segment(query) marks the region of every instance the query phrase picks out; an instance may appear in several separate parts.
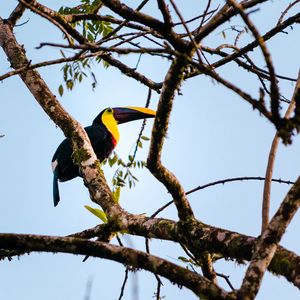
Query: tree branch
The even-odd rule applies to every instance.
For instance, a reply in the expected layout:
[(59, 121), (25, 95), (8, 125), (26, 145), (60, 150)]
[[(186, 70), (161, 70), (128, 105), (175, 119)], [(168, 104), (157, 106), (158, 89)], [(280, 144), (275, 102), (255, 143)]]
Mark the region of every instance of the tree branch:
[[(222, 184), (223, 185), (226, 183), (231, 182), (242, 181), (247, 180), (245, 181), (252, 180), (264, 181), (267, 179), (264, 177), (247, 176), (243, 177), (238, 177), (225, 179), (219, 180), (202, 185), (192, 189), (186, 192), (186, 196), (197, 191), (213, 186)], [(155, 218), (158, 214), (171, 205), (175, 201), (171, 200), (164, 205), (153, 213), (150, 218)], [(271, 181), (281, 183), (290, 184), (294, 184), (294, 182), (280, 179), (271, 179)]]
[(150, 16), (140, 12), (138, 12), (117, 0), (103, 0), (102, 2), (110, 9), (124, 18), (129, 20), (138, 22), (147, 26), (158, 32), (159, 34), (163, 35), (165, 39), (169, 41), (176, 50), (185, 52), (187, 49), (187, 43), (183, 39), (167, 26), (162, 22)]
[[(75, 152), (82, 148), (85, 154), (80, 164), (82, 173), (89, 188), (90, 195), (92, 200), (101, 205), (108, 216), (115, 217), (123, 210), (114, 201), (113, 197), (104, 177), (100, 171), (100, 165), (94, 152), (87, 135), (79, 123), (72, 118), (63, 108), (52, 93), (40, 75), (36, 70), (27, 70), (20, 73), (20, 77), (38, 102), (51, 119), (61, 128), (66, 136), (72, 139), (73, 149)], [(25, 55), (25, 51), (17, 42), (13, 34), (9, 25), (4, 23), (0, 17), (0, 45), (5, 52), (11, 65), (15, 69), (20, 69), (30, 64)]]
[[(271, 185), (272, 179), (275, 160), (277, 150), (279, 142), (279, 137), (278, 133), (276, 133), (273, 139), (273, 140), (269, 154), (267, 166), (266, 171), (264, 187), (263, 193), (262, 212), (262, 224), (261, 233), (263, 233), (266, 228), (267, 228), (269, 220), (270, 199), (271, 189)], [(285, 114), (285, 119), (289, 118), (295, 107), (295, 98), (297, 94), (300, 89), (300, 71), (298, 74), (298, 79), (295, 87), (293, 96)]]
[(96, 56), (100, 54), (96, 52), (97, 53), (91, 53), (83, 55), (81, 55), (75, 54), (74, 56), (47, 61), (42, 62), (34, 64), (30, 64), (26, 66), (24, 66), (18, 69), (8, 72), (7, 73), (0, 76), (0, 81), (1, 81), (12, 76), (17, 75), (21, 73), (26, 70), (30, 70), (39, 68), (52, 65), (64, 63), (86, 58), (96, 57)]
[[(30, 9), (33, 12), (37, 14), (51, 22), (66, 34), (67, 39), (69, 34), (71, 36), (80, 43), (83, 43), (88, 42), (83, 35), (82, 35), (75, 29), (65, 21), (63, 15), (39, 3), (35, 0), (17, 0), (20, 2)], [(70, 44), (74, 44), (71, 42), (68, 38)]]
[[(222, 24), (224, 23), (237, 14), (237, 11), (225, 4), (212, 18), (211, 20), (200, 29), (198, 34), (195, 37), (195, 41), (198, 43)], [(241, 4), (244, 10), (245, 9), (250, 8), (255, 6), (260, 3), (266, 2), (268, 0), (251, 0), (247, 1), (243, 1)]]
[[(228, 230), (223, 229), (210, 226), (196, 220), (190, 221), (185, 227), (171, 220), (145, 217), (135, 215), (128, 219), (127, 225), (123, 228), (130, 234), (151, 238), (155, 238), (177, 242), (185, 245), (189, 245), (189, 249), (195, 254), (207, 251), (211, 253), (220, 253), (226, 258), (233, 259), (238, 262), (242, 262), (245, 260), (250, 261), (252, 256), (252, 251), (256, 242), (256, 238)], [(284, 276), (287, 280), (291, 282), (300, 289), (300, 257), (294, 253), (279, 246), (268, 268), (274, 274)]]
[(250, 265), (249, 266), (246, 272), (241, 288), (236, 292), (239, 299), (247, 299), (251, 300), (254, 299), (259, 289), (263, 276), (275, 253), (279, 243), (288, 225), (297, 211), (300, 205), (300, 176), (294, 185), (288, 193), (268, 226), (256, 243)]
[[(244, 54), (251, 51), (259, 45), (258, 41), (255, 38), (255, 40), (239, 50), (230, 55), (229, 55), (223, 59), (222, 59), (215, 63), (215, 67), (217, 66), (219, 67), (226, 64), (230, 61), (242, 56)], [(298, 13), (293, 16), (289, 18), (285, 21), (283, 22), (279, 25), (273, 28), (261, 37), (265, 41), (266, 41), (270, 39), (277, 34), (283, 31), (283, 29), (284, 29), (300, 20), (300, 13)]]
[(274, 67), (272, 62), (270, 53), (266, 45), (264, 40), (254, 25), (248, 17), (244, 11), (242, 5), (238, 3), (234, 0), (226, 0), (239, 14), (252, 33), (259, 45), (263, 54), (267, 67), (269, 71), (270, 79), (270, 86), (271, 94), (270, 92), (271, 102), (271, 109), (274, 122), (279, 127), (280, 114), (279, 111), (280, 108), (279, 103), (279, 88), (277, 84)]
[[(181, 225), (172, 220), (157, 218), (151, 218), (141, 215), (132, 215), (128, 214), (128, 218), (120, 223), (121, 229), (115, 226), (111, 227), (107, 224), (99, 225), (90, 229), (70, 235), (70, 237), (74, 237), (88, 239), (105, 235), (111, 230), (120, 230), (129, 234), (136, 235), (147, 238), (154, 238), (171, 241), (186, 245), (189, 245), (189, 249), (195, 254), (207, 251), (210, 253), (218, 253), (225, 258), (232, 259), (239, 263), (251, 260), (252, 252), (257, 240), (255, 237), (245, 235), (235, 232), (207, 225), (196, 220), (186, 228), (183, 229)], [(284, 276), (290, 282), (300, 289), (300, 257), (294, 253), (278, 245), (275, 255), (267, 269), (274, 274)], [(24, 254), (24, 252), (13, 250), (15, 251), (0, 251), (0, 259), (9, 258), (16, 255)]]
[(206, 295), (211, 299), (226, 299), (228, 295), (225, 291), (201, 276), (193, 272), (165, 260), (146, 253), (129, 248), (117, 246), (97, 241), (98, 242), (74, 238), (28, 235), (0, 234), (0, 248), (9, 250), (14, 249), (22, 251), (34, 251), (71, 253), (103, 258), (116, 261), (126, 265), (130, 265), (136, 268), (142, 268), (151, 272), (156, 273), (178, 284), (186, 287), (191, 290), (197, 295), (201, 294)]
[(273, 123), (273, 119), (271, 114), (266, 108), (263, 102), (257, 100), (252, 97), (247, 93), (242, 90), (237, 86), (221, 77), (221, 76), (209, 67), (204, 66), (204, 65), (191, 62), (193, 66), (194, 66), (202, 73), (209, 76), (226, 87), (234, 92), (249, 103), (254, 108), (252, 109), (257, 109), (260, 113), (264, 115), (267, 119)]
[(161, 164), (161, 155), (164, 142), (167, 133), (170, 116), (172, 109), (176, 90), (178, 89), (182, 81), (182, 76), (186, 63), (177, 57), (173, 62), (165, 78), (162, 90), (152, 131), (152, 135), (150, 149), (147, 161), (147, 166), (151, 172), (158, 180), (164, 184), (172, 196), (178, 211), (179, 218), (184, 221), (185, 221), (193, 216), (193, 212), (187, 199), (183, 188), (177, 178)]
[(25, 6), (22, 4), (20, 2), (12, 12), (7, 20), (7, 21), (11, 27), (14, 27), (19, 19), (21, 18), (25, 11)]
[(157, 0), (158, 7), (160, 10), (164, 20), (166, 27), (168, 31), (168, 27), (171, 31), (171, 29), (174, 25), (173, 24), (172, 18), (168, 7), (164, 0)]

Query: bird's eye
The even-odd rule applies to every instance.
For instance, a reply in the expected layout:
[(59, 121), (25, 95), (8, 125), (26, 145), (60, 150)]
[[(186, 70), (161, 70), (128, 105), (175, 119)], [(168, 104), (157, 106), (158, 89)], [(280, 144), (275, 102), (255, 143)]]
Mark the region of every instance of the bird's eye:
[(113, 113), (113, 112), (112, 108), (108, 108), (107, 111), (109, 113)]

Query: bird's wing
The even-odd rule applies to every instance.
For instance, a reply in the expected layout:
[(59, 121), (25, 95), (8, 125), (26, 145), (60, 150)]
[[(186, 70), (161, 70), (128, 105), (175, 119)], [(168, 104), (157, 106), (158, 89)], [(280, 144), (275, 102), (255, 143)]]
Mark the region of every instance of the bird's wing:
[(66, 181), (71, 179), (74, 178), (79, 175), (78, 170), (78, 166), (74, 165), (71, 156), (72, 158), (72, 153), (73, 151), (71, 145), (71, 141), (70, 139), (66, 139), (62, 141), (62, 142), (58, 147), (52, 159), (52, 166), (53, 172), (57, 172), (56, 173), (57, 178), (61, 181)]
[(92, 146), (97, 157), (100, 161), (102, 161), (108, 157), (114, 148), (115, 145), (113, 144), (112, 137), (108, 130), (104, 125), (100, 124), (95, 124), (93, 125), (85, 128), (86, 131), (90, 139)]
[(86, 127), (85, 128), (91, 142), (93, 143), (97, 143), (97, 144), (101, 143), (106, 140), (108, 132), (105, 126), (101, 124), (96, 124)]

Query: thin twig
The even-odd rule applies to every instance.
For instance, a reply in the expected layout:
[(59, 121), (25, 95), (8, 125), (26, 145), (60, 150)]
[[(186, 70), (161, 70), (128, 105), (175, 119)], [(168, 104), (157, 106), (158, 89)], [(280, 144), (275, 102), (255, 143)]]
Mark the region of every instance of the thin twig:
[(8, 77), (18, 74), (22, 73), (22, 71), (27, 70), (33, 69), (49, 65), (62, 63), (75, 60), (77, 58), (86, 58), (96, 56), (98, 56), (109, 64), (115, 67), (127, 76), (135, 79), (155, 91), (159, 94), (160, 93), (160, 89), (162, 85), (161, 83), (157, 83), (146, 77), (142, 74), (129, 67), (113, 57), (109, 54), (101, 52), (97, 52), (83, 55), (84, 54), (76, 54), (75, 56), (68, 58), (63, 58), (47, 62), (44, 62), (32, 65), (28, 64), (28, 65), (0, 76), (0, 81)]
[(35, 64), (30, 64), (21, 68), (8, 72), (7, 73), (0, 76), (0, 81), (1, 81), (12, 76), (19, 74), (24, 71), (29, 70), (36, 69), (42, 67), (59, 64), (72, 61), (77, 60), (88, 58), (95, 57), (103, 53), (101, 52), (94, 52), (96, 53), (91, 53), (83, 55), (81, 55), (75, 54), (74, 56), (47, 61), (42, 62)]
[[(235, 58), (233, 61), (237, 63), (238, 65), (251, 72), (265, 79), (270, 80), (270, 77), (267, 71), (254, 65), (249, 65), (238, 58)], [(208, 53), (212, 55), (216, 54), (220, 56), (225, 58), (231, 55), (223, 51), (219, 51), (220, 47), (215, 48), (217, 49), (201, 45), (201, 50)], [(288, 81), (296, 82), (296, 79), (289, 77), (276, 74), (277, 79), (289, 80)], [(215, 69), (221, 67), (223, 64), (218, 63), (221, 61), (217, 61), (217, 62), (211, 64), (211, 66)], [(199, 72), (190, 73), (188, 77), (192, 77), (196, 76), (200, 73)], [(235, 49), (239, 49), (238, 51), (242, 50), (236, 47)], [(229, 45), (231, 49), (233, 45)], [(246, 57), (245, 54), (240, 55)], [(249, 58), (248, 54), (247, 57)]]
[(257, 41), (260, 47), (264, 57), (267, 67), (269, 71), (270, 79), (270, 88), (271, 108), (272, 116), (276, 126), (280, 119), (280, 115), (279, 111), (280, 107), (279, 102), (279, 88), (277, 84), (274, 67), (272, 62), (270, 53), (268, 49), (264, 40), (248, 16), (244, 11), (242, 5), (234, 0), (226, 0), (240, 15), (250, 30)]
[(266, 109), (265, 104), (252, 97), (251, 95), (245, 92), (237, 86), (231, 82), (221, 77), (218, 73), (211, 69), (211, 67), (196, 63), (196, 62), (192, 61), (187, 58), (191, 64), (201, 72), (204, 74), (209, 76), (229, 89), (234, 92), (242, 98), (251, 105), (253, 109), (256, 109), (263, 115), (271, 122), (274, 124), (274, 119), (271, 113)]
[[(269, 222), (270, 199), (271, 191), (271, 185), (274, 167), (276, 154), (279, 142), (279, 136), (277, 132), (276, 133), (272, 142), (269, 154), (265, 178), (263, 194), (262, 211), (262, 223), (261, 232), (262, 234), (267, 227)], [(300, 88), (300, 71), (298, 74), (298, 78), (294, 91), (291, 101), (289, 105), (285, 114), (285, 118), (289, 118), (295, 107), (296, 98), (295, 100), (295, 98)]]
[[(157, 289), (155, 295), (156, 295), (156, 299), (160, 300), (160, 294), (161, 286), (163, 285), (161, 280), (159, 276), (155, 273), (154, 274), (154, 275), (157, 281)], [(149, 238), (145, 238), (145, 241), (146, 253), (150, 254), (150, 251)]]
[[(132, 42), (133, 40), (143, 36), (149, 33), (141, 32), (140, 32), (138, 33), (128, 33), (121, 35), (112, 37), (110, 40), (111, 41), (115, 39), (117, 39), (121, 40), (111, 46), (111, 48), (116, 48), (126, 43), (130, 43), (129, 44), (134, 46), (138, 48), (142, 48), (143, 47), (139, 46), (139, 43), (134, 43)], [(129, 36), (129, 38), (123, 38), (127, 36)]]
[[(133, 163), (135, 159), (138, 149), (139, 145), (144, 129), (146, 125), (146, 119), (144, 119), (138, 136), (135, 147), (134, 152), (132, 156), (132, 157), (131, 161), (127, 164), (127, 167), (130, 167)], [(150, 103), (151, 97), (152, 92), (150, 88), (149, 88), (146, 102), (145, 107), (146, 108), (148, 108)]]
[[(64, 15), (64, 17), (65, 21), (71, 23), (75, 23), (79, 21), (85, 20), (102, 21), (120, 25), (125, 21), (118, 19), (117, 19), (111, 16), (106, 16), (90, 14), (80, 13), (82, 14), (72, 14)], [(128, 22), (123, 26), (125, 27), (143, 32), (151, 34), (157, 38), (158, 38), (162, 39), (163, 37), (157, 32), (153, 30), (149, 27), (146, 27), (135, 23), (129, 22)], [(109, 37), (110, 40), (113, 37)], [(105, 36), (106, 38), (109, 36)]]
[(157, 289), (155, 295), (156, 296), (156, 300), (161, 300), (160, 293), (162, 284), (161, 280), (157, 280)]
[(197, 34), (198, 34), (202, 27), (205, 21), (205, 18), (208, 13), (209, 7), (210, 9), (211, 1), (212, 0), (208, 0), (207, 5), (203, 14), (203, 16), (201, 20), (199, 27), (198, 25)]
[[(245, 53), (243, 56), (248, 62), (250, 64), (245, 63), (238, 59), (233, 60), (239, 65), (243, 67), (253, 73), (257, 75), (258, 78), (262, 85), (265, 92), (270, 95), (271, 94), (266, 85), (263, 79), (271, 80), (269, 73), (262, 69), (256, 66), (252, 60), (253, 59), (250, 59), (249, 55)], [(217, 50), (215, 51), (222, 52), (219, 50), (226, 48), (230, 48), (235, 50), (236, 51), (240, 51), (240, 49), (234, 45), (228, 44), (223, 44), (215, 49)], [(282, 97), (280, 97), (280, 101), (290, 103), (290, 101), (288, 101)], [(278, 77), (276, 74), (274, 76)], [(214, 66), (214, 64), (211, 65)]]
[(199, 48), (192, 35), (185, 21), (178, 8), (174, 2), (173, 0), (170, 0), (170, 2), (172, 5), (175, 11), (182, 23), (182, 24), (184, 27), (194, 48), (196, 52), (198, 59), (199, 63), (202, 63), (202, 61), (200, 53)]
[(124, 246), (119, 236), (120, 235), (116, 235), (116, 240), (117, 238), (118, 243), (121, 247), (125, 247)]
[[(121, 300), (124, 294), (126, 284), (128, 279), (129, 268), (128, 265), (125, 269), (125, 274), (121, 289), (120, 294), (118, 299)], [(120, 235), (116, 235), (116, 238), (118, 242), (119, 246), (124, 247), (124, 246), (119, 236)]]
[(118, 299), (121, 300), (124, 294), (125, 287), (128, 279), (129, 267), (126, 267), (125, 270), (125, 274), (121, 289), (121, 291)]
[[(252, 180), (265, 181), (265, 177), (257, 177), (251, 176), (253, 177), (238, 177), (225, 179), (216, 181), (200, 186), (197, 187), (186, 192), (186, 195), (188, 195), (197, 191), (213, 186), (223, 184), (230, 182), (241, 181), (248, 180)], [(169, 206), (175, 201), (171, 200), (152, 214), (149, 218), (153, 218), (157, 216), (158, 214), (159, 213)], [(280, 179), (272, 179), (273, 182), (288, 184), (294, 184), (294, 182)]]
[[(188, 24), (197, 20), (206, 16), (211, 15), (212, 15), (218, 10), (219, 6), (215, 9), (212, 9), (212, 10), (206, 13), (204, 13), (200, 15), (185, 21), (186, 24)], [(176, 23), (172, 24), (175, 26), (182, 25), (182, 22), (178, 22)]]
[(46, 19), (52, 23), (61, 30), (64, 34), (70, 45), (74, 43), (73, 42), (68, 32), (65, 28), (65, 27), (61, 25), (61, 24), (44, 12), (38, 9), (29, 3), (28, 3), (24, 0), (18, 0), (18, 1), (31, 10), (37, 14), (41, 16)]
[[(255, 40), (244, 47), (239, 50), (241, 51), (235, 52), (225, 57), (217, 62), (213, 64), (214, 68), (220, 67), (237, 58), (248, 52), (249, 52), (256, 48), (259, 44), (257, 40), (255, 38)], [(293, 16), (289, 18), (282, 23), (280, 25), (273, 28), (262, 36), (263, 40), (266, 41), (270, 39), (277, 34), (281, 32), (285, 28), (295, 23), (297, 23), (297, 20), (300, 20), (300, 13), (298, 13)]]
[(151, 53), (166, 53), (170, 54), (170, 50), (166, 50), (165, 48), (142, 48), (142, 47), (137, 49), (135, 48), (123, 48), (107, 47), (99, 46), (92, 44), (71, 45), (62, 44), (54, 43), (40, 43), (40, 45), (35, 49), (39, 49), (45, 46), (57, 47), (61, 48), (70, 49), (93, 50), (107, 52), (114, 52), (118, 54), (124, 54), (126, 55), (132, 53), (140, 53), (147, 54), (151, 55)]
[(216, 273), (216, 275), (222, 278), (224, 278), (227, 283), (232, 290), (233, 292), (235, 290), (229, 279), (229, 276), (227, 275), (225, 275), (221, 273)]
[[(156, 298), (159, 299), (160, 299), (160, 290), (162, 285), (163, 285), (161, 280), (159, 276), (155, 273), (154, 274), (157, 281), (157, 287)], [(145, 243), (146, 251), (149, 255), (150, 253), (150, 251), (149, 238), (145, 238)]]
[(138, 22), (149, 27), (154, 31), (155, 31), (171, 44), (175, 49), (185, 51), (187, 48), (187, 43), (185, 40), (181, 39), (179, 35), (172, 30), (166, 35), (166, 28), (165, 23), (161, 21), (150, 16), (133, 9), (125, 4), (117, 0), (102, 0), (103, 3), (110, 9), (121, 16), (125, 19), (130, 19), (133, 23), (133, 21)]
[(288, 5), (287, 7), (282, 13), (279, 19), (278, 18), (277, 26), (279, 26), (281, 24), (284, 17), (293, 6), (300, 2), (300, 0), (297, 0), (293, 2)]
[[(107, 41), (110, 37), (114, 35), (124, 27), (129, 21), (130, 20), (126, 19), (123, 21), (111, 32), (97, 43), (99, 45)], [(142, 9), (147, 3), (150, 0), (145, 0), (134, 10), (138, 11)]]

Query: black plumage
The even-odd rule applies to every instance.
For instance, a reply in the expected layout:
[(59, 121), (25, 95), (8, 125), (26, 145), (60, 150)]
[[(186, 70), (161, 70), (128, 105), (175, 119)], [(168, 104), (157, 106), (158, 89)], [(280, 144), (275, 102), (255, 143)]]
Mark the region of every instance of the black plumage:
[[(119, 124), (134, 120), (145, 118), (150, 118), (155, 116), (155, 112), (149, 109), (134, 107), (126, 107), (122, 108), (108, 108), (102, 111), (94, 120), (91, 126), (85, 127), (85, 129), (88, 135), (95, 153), (100, 162), (107, 158), (111, 153), (116, 145), (118, 140), (118, 134), (117, 124)], [(58, 181), (62, 182), (70, 180), (78, 176), (81, 176), (79, 166), (74, 164), (72, 157), (73, 150), (71, 139), (67, 138), (61, 142), (53, 156), (52, 161), (52, 167), (54, 176), (53, 179), (53, 196), (54, 206), (56, 206), (60, 200), (58, 185)], [(106, 114), (104, 118), (103, 117), (104, 112)], [(114, 133), (117, 136), (113, 136)]]

